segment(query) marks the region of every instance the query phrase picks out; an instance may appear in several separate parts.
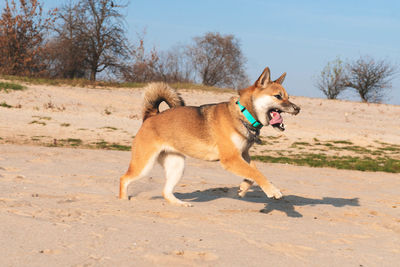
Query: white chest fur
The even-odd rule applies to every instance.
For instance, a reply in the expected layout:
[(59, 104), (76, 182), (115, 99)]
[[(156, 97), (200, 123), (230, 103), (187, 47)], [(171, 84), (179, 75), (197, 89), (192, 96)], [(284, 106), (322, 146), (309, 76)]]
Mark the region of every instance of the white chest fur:
[(247, 148), (248, 144), (247, 140), (242, 136), (236, 133), (234, 133), (231, 135), (231, 139), (236, 148), (241, 152), (242, 152)]

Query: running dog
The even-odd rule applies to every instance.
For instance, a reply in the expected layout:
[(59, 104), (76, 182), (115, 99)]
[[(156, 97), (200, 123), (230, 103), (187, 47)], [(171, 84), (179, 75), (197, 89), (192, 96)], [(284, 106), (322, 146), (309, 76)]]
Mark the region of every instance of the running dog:
[[(127, 199), (127, 188), (130, 183), (146, 175), (157, 160), (163, 166), (166, 176), (166, 181), (163, 191), (164, 199), (173, 204), (183, 206), (191, 206), (191, 204), (177, 199), (173, 193), (174, 188), (183, 175), (185, 156), (188, 156), (209, 161), (220, 161), (225, 169), (246, 179), (240, 184), (238, 193), (240, 197), (244, 197), (247, 191), (255, 181), (269, 198), (278, 199), (282, 197), (280, 190), (273, 185), (256, 167), (249, 156), (249, 149), (256, 142), (260, 142), (259, 136), (261, 127), (270, 125), (282, 132), (285, 128), (280, 113), (285, 112), (296, 115), (300, 112), (300, 107), (289, 101), (289, 97), (282, 84), (287, 73), (282, 74), (276, 81), (270, 81), (270, 69), (267, 67), (252, 86), (238, 91), (239, 95), (231, 98), (229, 102), (203, 105), (198, 107), (184, 105), (184, 101), (177, 92), (164, 83), (152, 83), (147, 86), (144, 97), (143, 118), (143, 123), (133, 141), (132, 148), (132, 157), (127, 171), (120, 179), (120, 186), (119, 199)], [(164, 100), (170, 108), (160, 113), (158, 108)]]

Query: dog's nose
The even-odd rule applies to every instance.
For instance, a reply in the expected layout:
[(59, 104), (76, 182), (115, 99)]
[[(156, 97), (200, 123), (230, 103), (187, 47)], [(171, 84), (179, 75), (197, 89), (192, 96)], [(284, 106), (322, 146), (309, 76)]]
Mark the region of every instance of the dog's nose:
[(300, 107), (294, 104), (293, 103), (293, 107), (295, 111), (295, 115), (299, 113), (301, 109)]

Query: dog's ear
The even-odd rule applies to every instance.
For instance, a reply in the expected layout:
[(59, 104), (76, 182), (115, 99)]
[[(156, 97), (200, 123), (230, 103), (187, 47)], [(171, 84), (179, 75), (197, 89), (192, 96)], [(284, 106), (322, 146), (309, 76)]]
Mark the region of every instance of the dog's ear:
[(282, 74), (278, 79), (273, 82), (275, 83), (282, 84), (286, 76), (286, 72)]
[(270, 69), (267, 67), (266, 67), (263, 72), (260, 76), (255, 83), (255, 86), (258, 87), (266, 87), (267, 84), (271, 82), (270, 77)]

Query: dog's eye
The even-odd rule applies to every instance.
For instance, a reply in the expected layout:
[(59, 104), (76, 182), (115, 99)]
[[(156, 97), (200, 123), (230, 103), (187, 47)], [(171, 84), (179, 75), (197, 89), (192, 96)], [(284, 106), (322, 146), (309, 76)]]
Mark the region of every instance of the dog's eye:
[(281, 95), (275, 95), (273, 96), (280, 100), (282, 100), (282, 99)]

